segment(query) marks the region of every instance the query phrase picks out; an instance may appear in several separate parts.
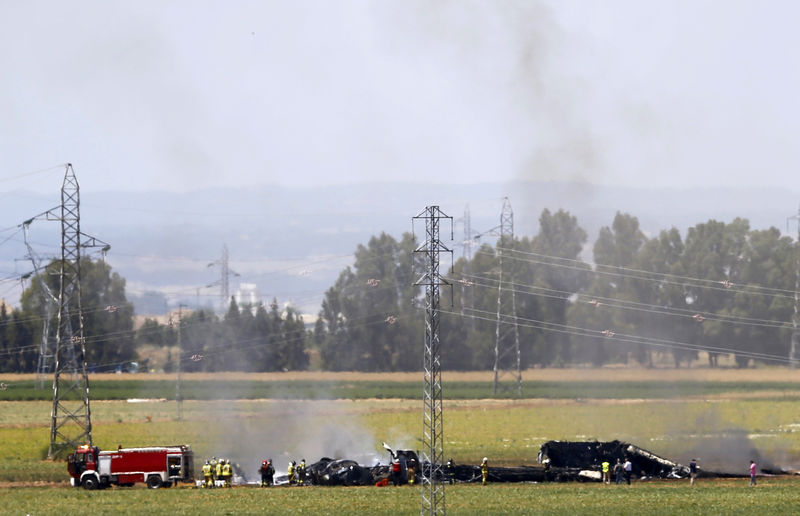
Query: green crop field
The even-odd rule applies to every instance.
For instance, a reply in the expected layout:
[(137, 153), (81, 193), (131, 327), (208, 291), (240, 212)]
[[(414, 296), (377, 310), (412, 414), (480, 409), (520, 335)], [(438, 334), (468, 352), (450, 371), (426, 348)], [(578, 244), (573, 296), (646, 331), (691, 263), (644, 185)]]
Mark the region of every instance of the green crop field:
[[(715, 372), (713, 378), (686, 378), (686, 372), (654, 373), (653, 383), (636, 374), (565, 370), (540, 373), (550, 392), (526, 380), (524, 399), (495, 399), (466, 393), (488, 390), (489, 383), (466, 375), (444, 385), (445, 392), (463, 392), (444, 401), (444, 453), (458, 463), (477, 464), (484, 455), (495, 465), (536, 464), (538, 448), (545, 440), (624, 440), (683, 464), (699, 455), (701, 467), (745, 474), (750, 457), (763, 464), (800, 470), (800, 384), (794, 371)], [(232, 458), (253, 475), (261, 458), (273, 457), (280, 472), (288, 460), (304, 458), (311, 463), (323, 456), (354, 458), (365, 465), (388, 458), (380, 443), (419, 450), (423, 410), (417, 393), (403, 394), (421, 387), (406, 376), (379, 378), (349, 374), (338, 377), (329, 375), (317, 381), (309, 377), (279, 379), (258, 377), (194, 377), (196, 398), (182, 403), (182, 418), (178, 420), (173, 384), (152, 386), (153, 396), (142, 396), (145, 380), (124, 376), (92, 382), (93, 442), (102, 448), (164, 444), (191, 444), (198, 463), (213, 455)], [(43, 460), (49, 440), (49, 400), (24, 401), (33, 379), (4, 376), (6, 401), (0, 401), (0, 491), (8, 514), (84, 513), (95, 514), (148, 512), (192, 514), (208, 510), (218, 513), (388, 513), (419, 513), (419, 491), (411, 488), (236, 488), (229, 490), (170, 489), (155, 492), (140, 488), (88, 492), (62, 487), (68, 479), (64, 462)], [(764, 479), (756, 489), (746, 489), (747, 480), (704, 480), (692, 490), (681, 481), (640, 482), (627, 489), (595, 484), (458, 485), (447, 489), (447, 509), (454, 514), (584, 514), (600, 512), (615, 514), (744, 514), (754, 511), (790, 514), (800, 503), (800, 477), (782, 476)], [(337, 396), (299, 396), (300, 392), (338, 392)], [(148, 397), (164, 399), (125, 401), (129, 397)], [(302, 387), (285, 387), (285, 382), (301, 382)], [(270, 396), (270, 392), (296, 394)], [(96, 386), (108, 383), (106, 391)], [(104, 391), (110, 399), (99, 399)]]
[[(577, 514), (648, 515), (702, 514), (710, 515), (794, 514), (800, 504), (800, 493), (797, 482), (783, 479), (764, 480), (755, 488), (747, 488), (747, 480), (708, 481), (691, 488), (684, 482), (661, 481), (621, 487), (596, 484), (526, 484), (464, 485), (448, 486), (445, 491), (446, 508), (450, 514), (540, 514), (573, 516)], [(57, 515), (68, 514), (102, 515), (111, 514), (350, 514), (420, 514), (420, 489), (406, 486), (401, 488), (353, 487), (234, 488), (229, 490), (174, 489), (153, 491), (142, 488), (119, 488), (90, 492), (79, 489), (57, 488), (19, 488), (6, 493), (3, 511), (7, 514)]]

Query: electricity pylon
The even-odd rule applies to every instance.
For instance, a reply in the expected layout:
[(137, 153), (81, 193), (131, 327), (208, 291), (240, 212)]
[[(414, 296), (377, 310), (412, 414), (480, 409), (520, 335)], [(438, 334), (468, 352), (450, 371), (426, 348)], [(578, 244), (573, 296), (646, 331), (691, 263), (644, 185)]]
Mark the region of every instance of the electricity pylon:
[(469, 207), (468, 203), (465, 207), (464, 216), (463, 248), (462, 253), (462, 279), (460, 280), (461, 288), (461, 300), (460, 315), (464, 318), (467, 305), (470, 309), (469, 312), (470, 328), (475, 330), (474, 305), (474, 294), (471, 287), (472, 283), (470, 278), (471, 274), (472, 246), (476, 237), (471, 227), (471, 220)]
[(31, 260), (34, 269), (33, 273), (39, 284), (43, 326), (41, 334), (40, 349), (37, 366), (36, 388), (44, 388), (45, 376), (50, 374), (55, 351), (54, 337), (51, 333), (50, 326), (54, 307), (58, 305), (58, 299), (45, 279), (45, 270), (41, 266), (41, 260), (33, 249), (30, 237), (30, 225), (38, 216), (27, 220), (21, 224), (25, 244), (28, 250), (27, 258)]
[(425, 285), (426, 316), (425, 321), (423, 410), (421, 497), (421, 514), (446, 514), (443, 466), (444, 459), (443, 442), (443, 423), (439, 320), (440, 285), (451, 285), (439, 275), (439, 253), (452, 251), (442, 244), (439, 238), (440, 219), (450, 219), (452, 241), (452, 219), (440, 211), (438, 206), (429, 206), (413, 219), (424, 219), (426, 224), (426, 240), (414, 252), (424, 254), (426, 259), (426, 272), (416, 281), (414, 285)]
[(522, 395), (521, 359), (514, 279), (514, 269), (512, 265), (505, 263), (504, 257), (507, 250), (511, 249), (514, 244), (514, 217), (509, 198), (505, 197), (503, 201), (499, 225), (483, 233), (479, 234), (478, 238), (484, 235), (490, 235), (499, 236), (497, 247), (498, 269), (497, 268), (498, 285), (496, 327), (493, 370), (493, 393), (497, 394), (499, 390), (510, 390), (509, 386), (501, 383), (506, 376), (514, 377), (518, 397)]
[(239, 277), (239, 274), (229, 269), (228, 249), (226, 244), (223, 244), (221, 259), (214, 262), (209, 263), (208, 268), (218, 264), (221, 271), (221, 275), (220, 279), (206, 286), (209, 287), (219, 285), (220, 287), (220, 297), (221, 313), (225, 313), (228, 309), (230, 304), (229, 279), (231, 275)]
[[(80, 211), (79, 186), (71, 164), (67, 164), (61, 191), (61, 206), (57, 220), (53, 210), (45, 213), (49, 220), (61, 221), (61, 259), (59, 265), (57, 328), (55, 338), (53, 396), (51, 415), (50, 443), (47, 458), (57, 457), (81, 444), (92, 444), (92, 434), (89, 389), (86, 359), (83, 316), (81, 306), (81, 275), (80, 262), (81, 248), (92, 247), (102, 247), (102, 252), (106, 253), (111, 246), (80, 232)], [(85, 241), (81, 242), (81, 236), (87, 237)]]
[(794, 295), (794, 310), (792, 320), (792, 329), (789, 358), (790, 367), (794, 370), (797, 366), (798, 354), (800, 351), (800, 331), (798, 327), (800, 324), (799, 304), (800, 288), (800, 208), (798, 208), (798, 214), (787, 219), (787, 230), (789, 220), (798, 220), (798, 231), (797, 240), (795, 243), (796, 265), (796, 271)]

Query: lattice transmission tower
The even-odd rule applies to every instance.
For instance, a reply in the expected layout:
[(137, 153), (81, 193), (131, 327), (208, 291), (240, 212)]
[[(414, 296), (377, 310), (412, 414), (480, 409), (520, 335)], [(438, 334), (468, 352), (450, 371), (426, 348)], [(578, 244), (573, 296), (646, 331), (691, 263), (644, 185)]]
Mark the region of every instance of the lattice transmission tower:
[(505, 376), (513, 376), (516, 382), (517, 394), (522, 396), (521, 360), (514, 277), (514, 269), (513, 264), (504, 263), (504, 256), (507, 249), (511, 249), (514, 244), (514, 222), (513, 211), (509, 200), (506, 196), (503, 202), (499, 232), (500, 237), (498, 247), (499, 274), (497, 303), (496, 336), (493, 371), (494, 375), (493, 390), (494, 394), (504, 387), (501, 382)]
[(227, 245), (223, 244), (221, 259), (208, 264), (208, 267), (219, 266), (221, 275), (220, 274), (220, 279), (206, 286), (210, 287), (219, 285), (220, 289), (220, 305), (221, 313), (225, 313), (228, 309), (230, 304), (230, 297), (229, 280), (230, 276), (239, 276), (239, 274), (229, 268), (229, 257)]
[[(61, 204), (58, 219), (61, 223), (61, 259), (59, 263), (57, 327), (55, 337), (53, 396), (51, 415), (50, 444), (48, 454), (49, 458), (61, 456), (64, 451), (72, 450), (80, 444), (92, 444), (92, 434), (89, 389), (85, 348), (84, 325), (81, 303), (81, 248), (101, 247), (104, 253), (108, 251), (110, 245), (80, 232), (80, 206), (79, 185), (71, 164), (67, 164), (61, 191)], [(54, 220), (55, 212), (51, 210), (45, 214), (49, 220)]]
[(421, 213), (412, 219), (424, 219), (426, 226), (426, 240), (413, 252), (425, 254), (426, 271), (414, 284), (425, 286), (425, 335), (423, 365), (424, 369), (423, 409), (422, 461), (421, 490), (421, 514), (446, 514), (443, 466), (444, 459), (443, 442), (443, 421), (441, 367), (439, 325), (440, 285), (451, 285), (439, 275), (439, 254), (445, 252), (453, 253), (439, 240), (440, 219), (450, 219), (452, 239), (452, 218), (441, 212), (438, 206), (429, 206)]
[(799, 308), (800, 286), (800, 208), (798, 208), (798, 214), (787, 219), (787, 230), (789, 220), (796, 220), (798, 223), (798, 229), (797, 240), (795, 243), (796, 265), (796, 271), (794, 295), (794, 310), (792, 320), (792, 332), (791, 337), (789, 358), (790, 366), (793, 370), (797, 367), (798, 355), (800, 351), (800, 318)]
[(522, 395), (521, 360), (513, 264), (509, 264), (505, 258), (506, 252), (514, 246), (514, 217), (509, 198), (505, 197), (503, 201), (499, 225), (477, 236), (479, 238), (485, 235), (498, 236), (497, 249), (498, 266), (495, 271), (498, 285), (495, 344), (494, 349), (493, 378), (493, 394), (514, 389), (503, 381), (508, 377), (513, 377), (518, 397)]
[(36, 386), (40, 389), (44, 388), (45, 377), (51, 375), (56, 346), (55, 339), (50, 327), (54, 310), (58, 305), (58, 297), (46, 280), (47, 269), (42, 267), (40, 258), (33, 248), (30, 235), (30, 226), (38, 216), (27, 220), (22, 225), (25, 245), (28, 251), (26, 258), (30, 259), (34, 268), (33, 275), (39, 286), (43, 327), (41, 333), (40, 348), (37, 366)]
[(474, 330), (475, 326), (474, 309), (474, 293), (472, 288), (471, 273), (472, 247), (477, 236), (473, 231), (471, 225), (471, 219), (469, 205), (467, 204), (464, 211), (463, 224), (462, 274), (463, 278), (460, 280), (461, 290), (461, 300), (460, 313), (462, 318), (468, 315), (465, 312), (468, 306), (470, 310), (469, 315), (470, 327)]

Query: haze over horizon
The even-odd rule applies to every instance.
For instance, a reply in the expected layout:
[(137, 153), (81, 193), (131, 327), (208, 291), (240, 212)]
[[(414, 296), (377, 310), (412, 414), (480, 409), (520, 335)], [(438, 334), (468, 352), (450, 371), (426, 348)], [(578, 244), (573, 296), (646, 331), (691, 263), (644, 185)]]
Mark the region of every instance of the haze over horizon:
[[(469, 203), (478, 231), (495, 225), (502, 196), (509, 196), (517, 214), (520, 234), (530, 234), (543, 207), (583, 210), (578, 221), (591, 229), (612, 223), (606, 212), (629, 209), (652, 231), (729, 214), (732, 203), (756, 224), (782, 227), (797, 205), (794, 171), (800, 167), (800, 151), (791, 139), (799, 130), (796, 56), (799, 36), (792, 25), (800, 6), (792, 2), (716, 1), (446, 1), (238, 2), (224, 7), (213, 2), (55, 2), (44, 0), (0, 5), (0, 42), (8, 50), (0, 56), (5, 79), (0, 86), (0, 129), (2, 229), (14, 230), (23, 220), (57, 204), (64, 163), (72, 162), (82, 188), (84, 229), (113, 244), (109, 262), (130, 279), (131, 291), (142, 293), (155, 284), (182, 292), (199, 290), (214, 280), (205, 268), (228, 243), (234, 267), (277, 285), (263, 295), (284, 301), (317, 294), (328, 277), (306, 285), (322, 267), (340, 271), (366, 234), (410, 230), (410, 217), (429, 204), (440, 204), (458, 219)], [(0, 245), (1, 279), (20, 275), (20, 237)], [(730, 199), (665, 194), (702, 189), (723, 192), (757, 189), (762, 193)], [(339, 198), (281, 199), (284, 189), (329, 188)], [(573, 186), (545, 199), (519, 184), (544, 182)], [(634, 196), (643, 189), (654, 191), (651, 211), (636, 213)], [(368, 183), (389, 183), (397, 189), (386, 192), (364, 187)], [(486, 186), (477, 193), (461, 194), (476, 185)], [(1, 283), (0, 298), (10, 289)]]
[(87, 0), (64, 4), (43, 0), (0, 6), (0, 41), (7, 50), (0, 58), (5, 78), (0, 88), (0, 150), (5, 159), (0, 178), (0, 193), (53, 178), (27, 174), (69, 161), (75, 165), (86, 191), (178, 190), (272, 184), (309, 186), (395, 180), (471, 184), (488, 181), (554, 180), (640, 187), (749, 186), (789, 187), (800, 158), (791, 136), (797, 133), (800, 74), (795, 66), (799, 37), (791, 24), (800, 8), (793, 2), (716, 1), (600, 2), (561, 1), (323, 2), (240, 2), (222, 7), (212, 2), (99, 2)]

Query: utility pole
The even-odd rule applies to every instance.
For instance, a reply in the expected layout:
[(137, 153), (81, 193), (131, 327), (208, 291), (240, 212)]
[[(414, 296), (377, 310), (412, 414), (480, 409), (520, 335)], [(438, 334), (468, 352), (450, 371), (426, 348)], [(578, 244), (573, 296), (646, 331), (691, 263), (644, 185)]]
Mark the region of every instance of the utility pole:
[(424, 368), (421, 497), (421, 514), (446, 514), (444, 479), (442, 465), (444, 461), (443, 442), (443, 423), (439, 320), (440, 285), (451, 285), (439, 275), (439, 253), (450, 252), (452, 257), (452, 251), (442, 244), (439, 238), (440, 219), (450, 219), (452, 240), (452, 219), (440, 211), (438, 206), (430, 206), (411, 220), (424, 219), (426, 224), (426, 240), (413, 252), (425, 254), (426, 260), (426, 272), (416, 281), (414, 285), (424, 285), (426, 293), (425, 341), (423, 362)]
[[(81, 304), (81, 280), (80, 257), (82, 247), (101, 247), (104, 254), (111, 246), (80, 232), (80, 205), (79, 186), (71, 164), (67, 164), (61, 191), (60, 215), (58, 219), (61, 223), (61, 257), (59, 273), (57, 328), (55, 340), (53, 394), (51, 417), (50, 442), (47, 458), (55, 458), (83, 443), (92, 445), (92, 434), (88, 377), (87, 370), (83, 319)], [(81, 236), (86, 237), (86, 241), (81, 244)]]
[(799, 304), (800, 288), (800, 206), (796, 215), (787, 219), (787, 231), (790, 219), (798, 221), (798, 230), (797, 239), (795, 243), (796, 267), (794, 298), (794, 310), (792, 320), (792, 331), (789, 358), (790, 367), (793, 369), (797, 368), (798, 354), (800, 351), (800, 331), (797, 329), (800, 324)]

